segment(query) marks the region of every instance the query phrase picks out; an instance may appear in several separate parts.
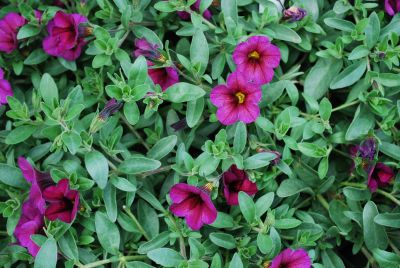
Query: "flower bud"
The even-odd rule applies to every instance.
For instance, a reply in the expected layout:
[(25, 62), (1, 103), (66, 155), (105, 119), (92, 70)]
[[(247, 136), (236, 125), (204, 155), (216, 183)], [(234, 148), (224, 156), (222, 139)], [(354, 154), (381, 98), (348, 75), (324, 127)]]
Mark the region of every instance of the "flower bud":
[(283, 17), (289, 21), (289, 22), (293, 22), (302, 20), (307, 14), (306, 10), (303, 9), (298, 7), (293, 6), (283, 11)]

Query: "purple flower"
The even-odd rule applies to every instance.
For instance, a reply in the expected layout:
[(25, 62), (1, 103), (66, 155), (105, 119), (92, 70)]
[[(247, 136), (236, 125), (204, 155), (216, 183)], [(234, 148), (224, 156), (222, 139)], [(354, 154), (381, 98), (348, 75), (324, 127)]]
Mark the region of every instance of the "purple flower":
[(179, 217), (185, 217), (187, 225), (193, 230), (198, 230), (205, 224), (212, 224), (216, 219), (217, 215), (217, 211), (215, 207), (210, 198), (209, 193), (206, 188), (200, 188), (190, 185), (183, 183), (178, 183), (173, 186), (170, 191), (170, 196), (173, 203), (170, 207), (170, 211), (175, 215)]
[(249, 195), (253, 195), (257, 193), (258, 189), (256, 184), (250, 181), (246, 172), (242, 170), (238, 169), (236, 165), (232, 165), (229, 170), (223, 173), (224, 195), (227, 201), (228, 205), (238, 205), (238, 195), (241, 190)]
[[(154, 83), (155, 84), (159, 84), (163, 91), (167, 90), (167, 88), (179, 82), (179, 76), (177, 70), (173, 67), (162, 67), (160, 68), (149, 68), (148, 70), (148, 74)], [(147, 64), (149, 67), (155, 65), (151, 62), (147, 60)]]
[(375, 139), (371, 138), (368, 138), (360, 145), (353, 146), (350, 150), (350, 154), (354, 157), (358, 156), (364, 159), (369, 160), (373, 160), (375, 156), (376, 152), (376, 144)]
[(237, 70), (254, 83), (263, 84), (270, 82), (274, 75), (273, 68), (276, 68), (279, 64), (281, 57), (279, 48), (271, 43), (267, 37), (263, 36), (252, 36), (246, 41), (238, 44), (233, 53), (233, 60), (237, 66)]
[(55, 185), (47, 187), (43, 192), (43, 196), (45, 200), (49, 203), (45, 211), (45, 215), (49, 220), (54, 221), (57, 219), (67, 223), (71, 223), (75, 218), (78, 210), (79, 204), (79, 192), (76, 190), (70, 190), (69, 185), (69, 179), (62, 179)]
[(300, 249), (294, 250), (287, 248), (274, 258), (271, 264), (270, 268), (310, 268), (311, 266), (311, 260), (307, 253), (304, 249)]
[(18, 29), (24, 25), (26, 24), (26, 20), (21, 15), (17, 13), (12, 12), (10, 13), (9, 13), (4, 17), (0, 20), (0, 51), (4, 52), (8, 54), (15, 50), (16, 49), (18, 44), (17, 37)]
[(395, 14), (400, 12), (400, 0), (385, 0), (385, 10), (390, 16), (394, 16)]
[(135, 41), (135, 45), (136, 49), (135, 48), (134, 53), (135, 57), (139, 57), (141, 55), (148, 59), (152, 61), (156, 61), (165, 62), (165, 59), (163, 55), (162, 56), (158, 49), (159, 48), (157, 44), (153, 44), (149, 42), (144, 38), (140, 39), (136, 39)]
[(117, 100), (113, 98), (114, 99), (109, 100), (106, 104), (102, 111), (100, 112), (98, 117), (102, 120), (104, 121), (105, 120), (111, 115), (117, 112), (123, 105), (123, 103), (122, 102), (118, 102)]
[[(189, 20), (190, 18), (190, 13), (183, 11), (178, 11), (177, 13), (179, 17), (183, 20)], [(190, 7), (191, 10), (198, 12), (200, 11), (200, 8), (201, 0), (196, 0), (196, 2), (192, 5)], [(210, 20), (212, 16), (211, 12), (207, 9), (202, 14), (205, 19)]]
[(4, 73), (2, 69), (0, 67), (0, 107), (2, 104), (6, 104), (8, 103), (7, 98), (9, 96), (13, 96), (13, 92), (10, 84), (8, 80), (4, 79)]
[(306, 10), (303, 9), (298, 7), (293, 6), (288, 9), (284, 10), (283, 14), (284, 18), (288, 20), (289, 22), (293, 22), (302, 20), (307, 14)]
[(371, 191), (374, 192), (376, 191), (378, 187), (382, 187), (389, 184), (390, 181), (394, 178), (394, 174), (393, 170), (389, 167), (382, 163), (378, 163), (370, 169), (368, 177), (368, 186)]
[(260, 113), (260, 110), (258, 105), (261, 100), (262, 94), (260, 86), (247, 82), (245, 77), (237, 72), (234, 72), (228, 76), (226, 85), (219, 85), (213, 88), (210, 94), (211, 101), (218, 109), (216, 115), (220, 122), (225, 125), (230, 125), (238, 121), (241, 121), (247, 124), (255, 121), (258, 117)]
[(61, 57), (69, 61), (73, 61), (79, 57), (82, 49), (86, 42), (80, 34), (80, 29), (79, 25), (85, 22), (87, 22), (87, 18), (79, 14), (67, 14), (62, 11), (58, 11), (52, 20), (48, 22), (47, 29), (49, 34), (43, 41), (43, 48), (46, 53), (50, 55), (55, 56)]

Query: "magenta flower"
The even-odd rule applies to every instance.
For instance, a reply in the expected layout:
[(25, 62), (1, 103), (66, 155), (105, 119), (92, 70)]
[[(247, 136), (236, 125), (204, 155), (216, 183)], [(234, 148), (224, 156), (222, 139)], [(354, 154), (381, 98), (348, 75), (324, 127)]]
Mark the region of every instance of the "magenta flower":
[(371, 138), (367, 138), (361, 145), (358, 145), (351, 147), (350, 152), (351, 156), (354, 157), (358, 156), (366, 160), (373, 160), (375, 156), (376, 152), (376, 143), (375, 139)]
[(258, 118), (260, 111), (258, 104), (261, 101), (262, 93), (260, 86), (247, 82), (244, 76), (236, 72), (234, 72), (228, 76), (226, 85), (219, 85), (213, 88), (210, 94), (211, 101), (218, 109), (216, 115), (220, 122), (225, 125), (230, 125), (238, 121), (241, 121), (247, 124), (253, 122)]
[[(177, 13), (179, 17), (183, 20), (190, 20), (190, 13), (183, 11), (178, 11)], [(196, 2), (192, 5), (190, 7), (191, 10), (198, 12), (200, 11), (200, 8), (201, 0), (196, 0)], [(207, 9), (202, 14), (205, 19), (210, 20), (212, 16), (211, 12)]]
[(161, 54), (158, 50), (158, 48), (159, 48), (157, 44), (153, 44), (149, 42), (144, 38), (140, 38), (142, 39), (137, 39), (135, 40), (135, 44), (136, 50), (135, 48), (133, 55), (134, 53), (135, 57), (139, 57), (141, 55), (148, 59), (152, 61), (162, 61), (163, 58)]
[(394, 178), (394, 174), (393, 170), (389, 167), (382, 163), (378, 163), (370, 169), (368, 177), (368, 186), (371, 191), (374, 192), (376, 191), (378, 187), (382, 187), (388, 185), (393, 178)]
[(233, 61), (236, 63), (238, 71), (251, 81), (257, 84), (264, 84), (270, 82), (274, 75), (273, 68), (276, 68), (279, 64), (281, 57), (279, 48), (272, 44), (270, 42), (268, 38), (264, 36), (252, 36), (246, 41), (238, 44), (233, 53)]
[(54, 221), (57, 219), (67, 223), (71, 223), (75, 218), (78, 210), (79, 204), (79, 192), (76, 190), (70, 190), (69, 185), (69, 179), (62, 179), (55, 185), (47, 187), (43, 192), (43, 196), (45, 200), (49, 203), (45, 211), (45, 215), (49, 220)]
[(300, 249), (294, 250), (287, 248), (274, 258), (271, 264), (270, 268), (310, 268), (311, 266), (311, 260), (307, 253), (304, 249)]
[(26, 24), (26, 20), (21, 15), (17, 13), (12, 12), (10, 13), (9, 13), (0, 20), (0, 51), (4, 52), (9, 54), (17, 48), (18, 43), (17, 39), (17, 35), (19, 28)]
[(216, 219), (217, 215), (217, 211), (215, 207), (210, 198), (209, 193), (206, 188), (200, 188), (190, 185), (183, 183), (178, 183), (173, 186), (170, 191), (170, 196), (173, 203), (170, 207), (170, 211), (175, 215), (179, 217), (185, 217), (187, 225), (193, 230), (198, 230), (205, 224), (212, 224)]
[(284, 10), (283, 14), (284, 18), (288, 20), (289, 22), (293, 22), (302, 20), (307, 14), (306, 10), (298, 7), (293, 6), (288, 9)]
[(43, 48), (46, 53), (50, 55), (55, 56), (61, 57), (69, 61), (73, 61), (79, 57), (82, 49), (86, 42), (80, 32), (79, 26), (83, 23), (87, 22), (87, 18), (79, 14), (67, 14), (62, 11), (58, 11), (52, 20), (48, 22), (47, 29), (49, 34), (43, 41)]
[(385, 10), (390, 16), (394, 16), (395, 14), (400, 12), (400, 0), (385, 0)]
[(249, 195), (253, 195), (257, 193), (258, 189), (256, 184), (250, 181), (246, 172), (242, 170), (238, 169), (236, 165), (232, 165), (227, 171), (223, 173), (222, 177), (224, 186), (224, 195), (227, 201), (228, 205), (238, 205), (238, 195), (241, 190)]
[[(179, 82), (179, 76), (177, 70), (173, 67), (162, 67), (160, 68), (149, 68), (148, 70), (148, 74), (154, 83), (155, 84), (159, 84), (163, 91), (167, 90), (167, 88)], [(147, 61), (147, 65), (150, 66), (154, 66), (153, 62)]]
[(2, 104), (6, 104), (8, 103), (7, 98), (9, 96), (13, 96), (13, 92), (10, 84), (8, 80), (4, 79), (4, 73), (2, 69), (0, 67), (0, 107)]

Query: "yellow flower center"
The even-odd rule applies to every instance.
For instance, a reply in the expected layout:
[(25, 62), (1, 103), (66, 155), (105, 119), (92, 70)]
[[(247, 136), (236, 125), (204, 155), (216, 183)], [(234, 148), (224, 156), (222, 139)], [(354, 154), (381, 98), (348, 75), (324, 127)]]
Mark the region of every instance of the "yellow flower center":
[(263, 264), (263, 268), (269, 268), (271, 263), (269, 262), (271, 261), (265, 261)]
[(241, 92), (237, 92), (235, 95), (237, 98), (239, 104), (240, 104), (244, 103), (245, 99), (245, 95)]
[(213, 183), (210, 182), (206, 184), (203, 186), (203, 189), (208, 190), (206, 191), (211, 192), (213, 188)]
[(164, 63), (166, 62), (166, 59), (164, 55), (160, 54), (159, 58), (158, 59), (159, 62)]
[(260, 59), (260, 54), (256, 51), (252, 51), (252, 52), (248, 54), (248, 57), (249, 59), (258, 60)]

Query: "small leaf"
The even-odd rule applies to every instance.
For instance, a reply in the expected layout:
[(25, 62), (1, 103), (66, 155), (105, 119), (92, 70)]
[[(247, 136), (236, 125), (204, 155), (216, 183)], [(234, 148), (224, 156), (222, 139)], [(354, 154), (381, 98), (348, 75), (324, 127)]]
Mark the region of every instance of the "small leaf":
[(138, 174), (157, 169), (161, 166), (161, 162), (156, 160), (151, 159), (139, 156), (134, 156), (127, 159), (122, 163), (120, 165), (118, 168), (121, 172), (128, 174)]
[(54, 238), (50, 237), (44, 243), (41, 247), (35, 259), (34, 268), (55, 268), (57, 263), (57, 244)]
[(91, 151), (85, 155), (85, 165), (90, 175), (102, 190), (106, 187), (107, 183), (109, 170), (108, 163), (107, 159), (100, 152), (96, 151)]
[(367, 64), (368, 63), (364, 60), (359, 60), (361, 61), (356, 62), (349, 66), (345, 69), (338, 75), (336, 76), (330, 84), (330, 88), (333, 89), (337, 89), (347, 87), (352, 85), (356, 82), (359, 81), (362, 76), (365, 72)]
[(179, 253), (172, 249), (166, 248), (159, 248), (149, 251), (147, 254), (148, 258), (155, 262), (156, 263), (163, 266), (164, 267), (176, 267), (180, 265), (180, 264), (183, 260), (183, 258)]
[(205, 92), (201, 87), (184, 82), (174, 84), (165, 91), (165, 99), (172, 102), (176, 103), (180, 103), (184, 102), (193, 101), (205, 95)]
[(251, 197), (246, 193), (241, 191), (238, 196), (239, 206), (242, 213), (248, 223), (253, 223), (256, 218), (256, 208), (254, 203)]
[(235, 238), (231, 235), (226, 233), (211, 233), (209, 236), (210, 240), (216, 245), (223, 248), (228, 249), (232, 249), (236, 248), (236, 242)]
[(109, 219), (104, 213), (98, 211), (95, 215), (95, 227), (98, 239), (102, 247), (108, 252), (112, 254), (117, 255), (119, 251), (120, 238), (120, 234), (117, 226), (112, 222)]
[(58, 101), (58, 89), (56, 84), (51, 76), (47, 73), (44, 73), (40, 82), (39, 91), (44, 101), (48, 106), (53, 107), (53, 103), (54, 101)]

